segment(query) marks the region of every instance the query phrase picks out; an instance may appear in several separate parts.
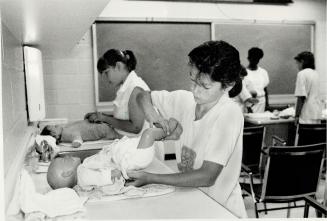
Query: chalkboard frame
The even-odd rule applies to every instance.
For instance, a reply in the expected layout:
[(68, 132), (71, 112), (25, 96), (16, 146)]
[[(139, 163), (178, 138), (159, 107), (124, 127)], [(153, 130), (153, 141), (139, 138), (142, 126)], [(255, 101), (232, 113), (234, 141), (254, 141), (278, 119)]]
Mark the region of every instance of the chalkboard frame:
[(204, 19), (172, 19), (158, 18), (160, 19), (154, 18), (132, 18), (134, 19), (128, 18), (103, 18), (101, 19), (97, 19), (92, 26), (92, 37), (93, 59), (93, 64), (95, 95), (95, 101), (97, 111), (102, 111), (113, 112), (113, 101), (100, 101), (99, 84), (99, 75), (96, 66), (98, 58), (97, 43), (97, 38), (96, 23), (104, 23), (106, 22), (111, 23), (144, 23), (142, 24), (149, 23), (178, 24), (205, 24), (209, 26), (210, 30), (209, 36), (208, 37), (210, 41), (213, 38), (212, 33), (212, 26), (213, 28), (212, 20)]
[[(311, 25), (311, 51), (314, 52), (315, 48), (315, 25), (316, 25), (314, 21), (284, 21), (286, 20), (278, 21), (256, 20), (235, 20), (213, 19), (178, 19), (158, 18), (145, 18), (105, 18), (97, 19), (92, 26), (93, 67), (94, 71), (95, 95), (95, 101), (97, 110), (102, 111), (109, 111), (109, 112), (113, 110), (113, 102), (104, 102), (99, 100), (99, 96), (98, 73), (96, 67), (97, 59), (98, 61), (97, 55), (96, 28), (96, 24), (100, 22), (102, 23), (104, 22), (113, 23), (111, 22), (146, 23), (160, 22), (165, 23), (205, 23), (210, 24), (211, 28), (211, 40), (215, 40), (215, 26), (219, 24), (257, 24), (272, 25), (276, 24), (295, 25)], [(295, 104), (295, 98), (293, 94), (274, 94), (269, 96), (269, 101), (271, 105)]]
[[(279, 21), (259, 20), (217, 20), (213, 22), (213, 27), (212, 28), (213, 32), (212, 36), (214, 41), (216, 37), (215, 35), (216, 31), (216, 25), (229, 25), (227, 24), (234, 25), (252, 25), (272, 25), (270, 26), (277, 25), (285, 25), (285, 26), (289, 25), (289, 26), (293, 25), (308, 26), (310, 29), (310, 48), (309, 50), (314, 53), (315, 49), (315, 33), (316, 25), (315, 21), (309, 20), (299, 20), (295, 21), (283, 20)], [(286, 105), (294, 105), (296, 101), (296, 99), (293, 93), (285, 93), (283, 94), (269, 94), (269, 104), (273, 106)], [(269, 71), (268, 69), (268, 73), (269, 75)], [(295, 82), (294, 80), (294, 84), (295, 86)], [(294, 56), (296, 55), (295, 53)]]

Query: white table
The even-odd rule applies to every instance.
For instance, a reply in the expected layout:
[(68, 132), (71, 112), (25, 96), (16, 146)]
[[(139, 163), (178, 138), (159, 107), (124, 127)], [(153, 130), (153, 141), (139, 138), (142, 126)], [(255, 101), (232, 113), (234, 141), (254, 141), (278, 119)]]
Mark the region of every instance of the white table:
[[(176, 188), (175, 192), (164, 195), (154, 197), (130, 199), (108, 202), (94, 202), (86, 204), (86, 219), (163, 219), (195, 219), (202, 218), (200, 219), (209, 218), (237, 218), (225, 208), (197, 188)], [(147, 169), (148, 172), (165, 173), (172, 173), (171, 169), (169, 168), (159, 160), (155, 159)]]

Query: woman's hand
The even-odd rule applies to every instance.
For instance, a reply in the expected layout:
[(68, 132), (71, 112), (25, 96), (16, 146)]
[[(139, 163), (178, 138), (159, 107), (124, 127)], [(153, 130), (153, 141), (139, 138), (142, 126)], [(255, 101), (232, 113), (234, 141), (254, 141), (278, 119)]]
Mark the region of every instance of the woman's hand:
[(162, 115), (157, 113), (154, 114), (149, 116), (146, 116), (146, 117), (150, 124), (150, 127), (152, 127), (154, 126), (158, 128), (162, 128), (167, 136), (171, 135), (170, 134), (170, 129), (169, 125), (168, 120), (164, 119)]
[(101, 112), (92, 112), (94, 113), (89, 113), (85, 115), (84, 119), (86, 119), (91, 123), (98, 123), (103, 122), (103, 117), (104, 117)]
[(126, 186), (128, 186), (132, 185), (136, 187), (145, 186), (143, 185), (149, 184), (148, 177), (149, 179), (150, 174), (142, 171), (128, 171), (127, 174), (130, 178), (132, 181), (126, 183)]
[(163, 139), (166, 140), (178, 140), (180, 137), (183, 131), (182, 125), (176, 120), (175, 119), (171, 119), (169, 120), (170, 130), (170, 134)]

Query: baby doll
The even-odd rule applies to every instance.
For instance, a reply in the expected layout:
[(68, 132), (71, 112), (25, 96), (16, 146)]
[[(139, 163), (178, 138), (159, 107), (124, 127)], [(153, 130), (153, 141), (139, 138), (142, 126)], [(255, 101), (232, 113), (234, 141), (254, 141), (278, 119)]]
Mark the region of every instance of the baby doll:
[(162, 128), (149, 128), (144, 131), (141, 136), (132, 138), (124, 137), (105, 147), (98, 153), (85, 159), (82, 164), (79, 158), (70, 157), (56, 158), (52, 161), (48, 169), (47, 178), (49, 185), (54, 189), (65, 187), (73, 188), (76, 184), (81, 188), (85, 190), (89, 190), (93, 188), (104, 187), (114, 184), (116, 179), (120, 179), (123, 174), (123, 178), (128, 179), (127, 172), (129, 170), (133, 170), (144, 169), (151, 163), (154, 156), (154, 142), (162, 139), (171, 140), (178, 140), (182, 132), (182, 127), (175, 119), (171, 118), (168, 122), (170, 131), (170, 136), (166, 135)]
[(74, 122), (64, 125), (49, 125), (45, 126), (40, 135), (48, 135), (52, 136), (56, 139), (57, 143), (63, 142), (67, 142), (72, 143), (72, 146), (76, 148), (81, 146), (84, 141), (94, 141), (102, 139), (110, 140), (119, 139), (123, 136), (119, 134), (112, 128), (108, 124), (100, 123), (90, 123), (86, 120), (83, 120)]

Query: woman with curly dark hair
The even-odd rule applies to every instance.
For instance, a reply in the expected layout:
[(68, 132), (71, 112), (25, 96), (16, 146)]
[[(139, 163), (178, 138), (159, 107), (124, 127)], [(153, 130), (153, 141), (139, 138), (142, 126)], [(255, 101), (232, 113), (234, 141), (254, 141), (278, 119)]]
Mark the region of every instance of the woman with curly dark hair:
[(158, 183), (184, 187), (199, 187), (207, 194), (239, 217), (247, 217), (238, 180), (241, 168), (242, 153), (243, 115), (240, 108), (229, 96), (229, 91), (233, 88), (233, 96), (237, 95), (242, 89), (240, 75), (242, 68), (240, 63), (239, 52), (231, 45), (223, 41), (208, 41), (193, 49), (189, 54), (189, 75), (191, 86), (191, 91), (178, 90), (170, 92), (166, 91), (158, 91), (146, 92), (141, 89), (137, 101), (150, 124), (158, 127), (162, 127), (167, 134), (167, 138), (174, 135), (175, 131), (168, 129), (167, 120), (171, 117), (177, 119), (183, 128), (183, 132), (179, 140), (175, 144), (176, 157), (178, 173), (170, 174), (155, 174), (142, 171), (131, 171), (127, 175), (134, 180), (131, 184), (137, 186), (153, 183)]

